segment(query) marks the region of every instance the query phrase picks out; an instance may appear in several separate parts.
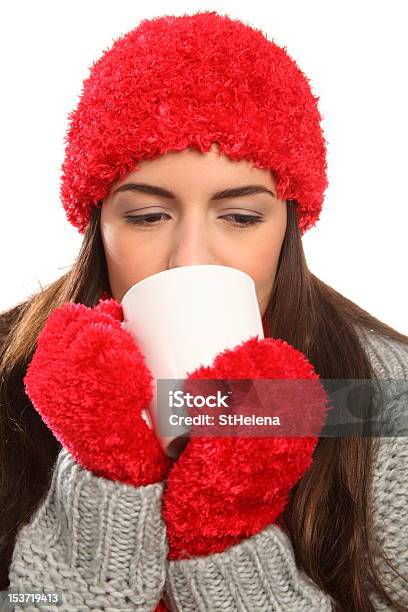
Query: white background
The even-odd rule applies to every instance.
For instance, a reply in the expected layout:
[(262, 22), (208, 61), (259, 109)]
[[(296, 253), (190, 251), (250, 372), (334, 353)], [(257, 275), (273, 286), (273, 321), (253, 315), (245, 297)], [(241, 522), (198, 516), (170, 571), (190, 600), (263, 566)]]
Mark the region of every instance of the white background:
[(141, 3), (134, 1), (61, 0), (57, 2), (11, 2), (3, 4), (0, 20), (0, 48), (2, 83), (1, 108), (1, 214), (0, 237), (1, 276), (0, 311), (11, 306), (63, 274), (72, 264), (82, 241), (81, 235), (68, 222), (59, 199), (59, 175), (68, 113), (74, 108), (90, 66), (118, 37), (136, 26), (141, 19), (166, 14), (180, 14), (209, 9), (238, 18), (262, 31), (287, 50), (310, 79), (315, 95), (320, 96), (319, 109), (324, 118), (323, 127), (328, 145), (329, 186), (320, 220), (303, 238), (308, 264), (313, 273), (378, 318), (408, 335), (407, 298), (407, 265), (408, 197), (407, 172), (408, 122), (407, 66), (408, 50), (406, 1), (378, 1), (247, 1), (240, 6), (237, 2), (150, 1), (145, 11)]

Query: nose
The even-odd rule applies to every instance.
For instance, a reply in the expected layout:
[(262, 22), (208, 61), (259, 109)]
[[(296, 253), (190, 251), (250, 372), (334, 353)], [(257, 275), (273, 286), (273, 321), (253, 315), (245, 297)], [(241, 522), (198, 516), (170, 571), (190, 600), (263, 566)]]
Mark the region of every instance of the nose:
[(210, 234), (204, 219), (195, 217), (192, 214), (188, 219), (186, 218), (180, 221), (179, 225), (174, 231), (173, 241), (168, 264), (169, 269), (185, 266), (196, 265), (213, 265), (217, 263)]

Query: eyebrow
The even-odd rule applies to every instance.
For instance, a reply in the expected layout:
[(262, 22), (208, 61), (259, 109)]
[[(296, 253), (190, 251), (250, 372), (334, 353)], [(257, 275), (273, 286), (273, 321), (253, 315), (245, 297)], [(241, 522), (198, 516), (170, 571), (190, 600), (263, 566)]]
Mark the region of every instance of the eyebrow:
[[(260, 193), (267, 193), (276, 198), (275, 194), (263, 185), (247, 185), (215, 192), (210, 199), (210, 201), (214, 201), (229, 198), (233, 198)], [(126, 183), (114, 190), (113, 195), (119, 192), (129, 191), (133, 191), (156, 195), (170, 199), (176, 199), (175, 194), (165, 188), (145, 183)]]

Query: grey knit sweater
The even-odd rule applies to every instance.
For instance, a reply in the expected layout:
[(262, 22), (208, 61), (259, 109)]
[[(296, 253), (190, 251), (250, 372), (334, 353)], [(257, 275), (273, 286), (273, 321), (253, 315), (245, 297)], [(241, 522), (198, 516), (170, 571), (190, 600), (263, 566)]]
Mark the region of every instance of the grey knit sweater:
[[(40, 592), (61, 594), (64, 602), (59, 606), (13, 604), (13, 610), (57, 610), (77, 612), (89, 610), (152, 611), (162, 596), (169, 609), (186, 612), (237, 611), (241, 612), (300, 611), (319, 611), (332, 610), (332, 602), (295, 563), (293, 550), (287, 535), (274, 524), (223, 552), (204, 557), (168, 562), (166, 533), (160, 510), (163, 482), (137, 488), (95, 476), (76, 463), (64, 448), (57, 458), (49, 491), (29, 523), (20, 530), (16, 542), (9, 574), (11, 591), (22, 593)], [(375, 532), (387, 555), (403, 575), (408, 575), (408, 383), (406, 388), (399, 386), (386, 403), (403, 436), (382, 438), (379, 453), (376, 458), (373, 482), (374, 518)], [(408, 348), (398, 342), (388, 340), (371, 332), (367, 332), (361, 336), (379, 378), (408, 380)], [(408, 585), (385, 565), (380, 565), (390, 593), (397, 598), (406, 592)], [(392, 610), (378, 596), (371, 595), (375, 610)]]

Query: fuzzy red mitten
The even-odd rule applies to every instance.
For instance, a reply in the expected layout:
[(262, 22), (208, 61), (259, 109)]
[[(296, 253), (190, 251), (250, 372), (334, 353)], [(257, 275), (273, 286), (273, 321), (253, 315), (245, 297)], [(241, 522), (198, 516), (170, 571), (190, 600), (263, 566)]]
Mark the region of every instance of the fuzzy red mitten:
[[(180, 559), (219, 552), (258, 532), (275, 521), (284, 509), (290, 491), (312, 464), (312, 455), (318, 440), (316, 435), (304, 437), (218, 437), (197, 435), (192, 437), (170, 470), (163, 496), (162, 514), (167, 526), (170, 560)], [(303, 418), (306, 426), (314, 425), (314, 430), (320, 431), (326, 414), (327, 396), (311, 364), (303, 354), (284, 341), (271, 338), (260, 339), (254, 337), (234, 348), (219, 353), (210, 367), (201, 366), (187, 377), (187, 381), (207, 379), (307, 379), (315, 381), (301, 393), (294, 393), (292, 418)]]
[(28, 367), (24, 382), (26, 391), (34, 406), (55, 436), (81, 466), (99, 476), (137, 486), (158, 482), (164, 480), (171, 462), (164, 454), (154, 433), (142, 418), (142, 410), (151, 402), (153, 377), (133, 337), (122, 327), (123, 313), (121, 305), (113, 299), (101, 300), (95, 308), (89, 308), (82, 304), (66, 303), (52, 312), (38, 338), (37, 349)]

